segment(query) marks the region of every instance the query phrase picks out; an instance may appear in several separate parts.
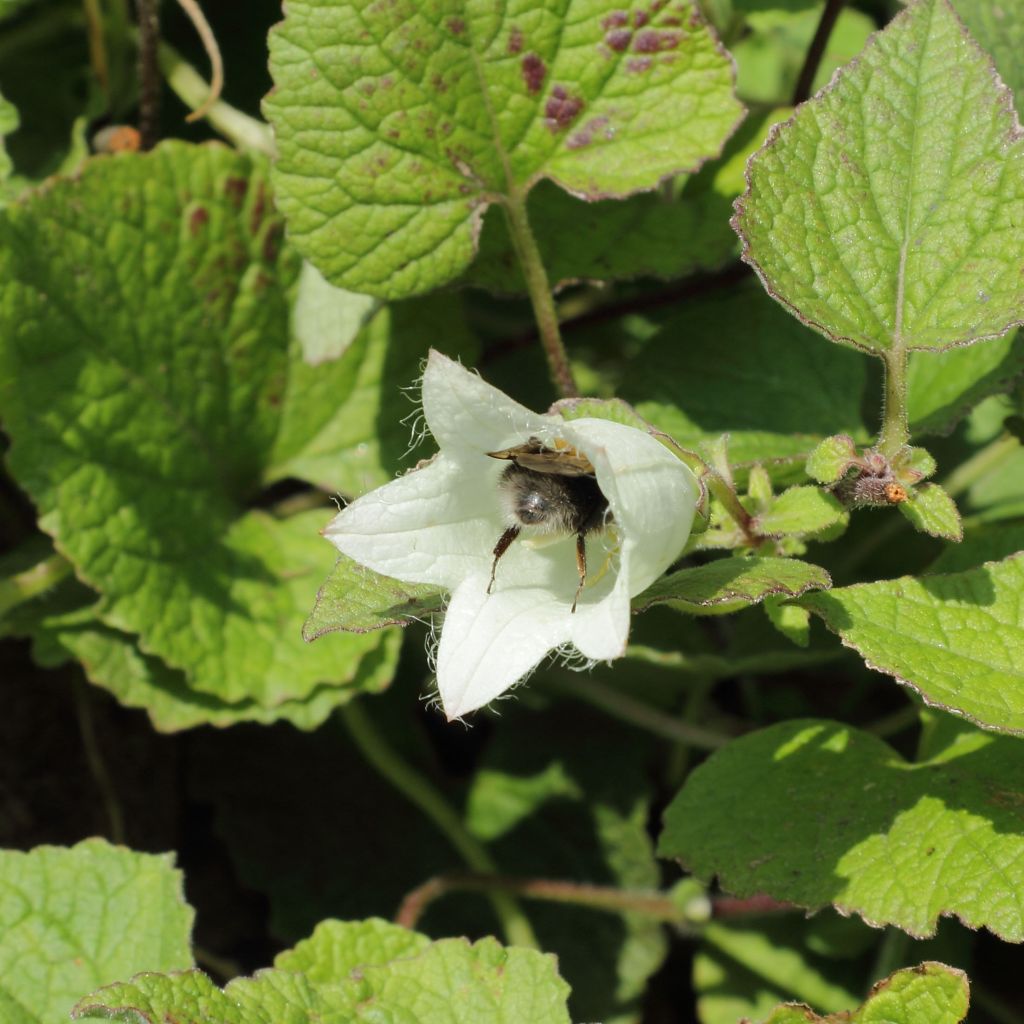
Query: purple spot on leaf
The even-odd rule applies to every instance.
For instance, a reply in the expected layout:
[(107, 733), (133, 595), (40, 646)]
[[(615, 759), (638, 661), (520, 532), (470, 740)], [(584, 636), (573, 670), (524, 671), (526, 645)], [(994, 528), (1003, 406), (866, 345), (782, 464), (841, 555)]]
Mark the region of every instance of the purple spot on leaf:
[(631, 73), (639, 73), (646, 72), (652, 66), (652, 59), (649, 57), (642, 57), (638, 58), (631, 58), (627, 63), (627, 71)]
[(581, 97), (568, 94), (563, 86), (555, 86), (545, 105), (545, 122), (549, 129), (555, 132), (566, 129), (578, 115), (583, 108), (584, 102)]
[(570, 149), (579, 149), (591, 144), (595, 136), (604, 129), (605, 138), (611, 139), (614, 133), (607, 127), (610, 120), (606, 117), (598, 117), (590, 120), (582, 128), (567, 139), (566, 146)]
[(633, 11), (633, 21), (634, 27), (641, 28), (647, 24), (649, 20), (649, 15), (646, 11), (640, 10)]
[(627, 11), (621, 10), (617, 10), (609, 13), (602, 21), (602, 27), (607, 30), (628, 25), (629, 19), (629, 15)]
[(622, 28), (609, 30), (605, 36), (605, 41), (610, 48), (617, 52), (622, 52), (627, 49), (632, 38), (632, 32), (628, 29), (623, 29)]
[(521, 64), (522, 76), (528, 92), (533, 96), (541, 90), (546, 74), (546, 66), (543, 60), (535, 53), (529, 53), (523, 57)]
[(517, 54), (523, 49), (523, 34), (521, 29), (517, 26), (513, 26), (510, 33), (507, 45), (507, 52), (512, 55)]
[(677, 48), (683, 35), (677, 31), (660, 31), (653, 29), (648, 29), (637, 33), (635, 38), (633, 48), (636, 53), (654, 53)]
[(466, 31), (466, 25), (463, 19), (454, 16), (447, 21), (447, 27), (454, 35), (460, 35)]

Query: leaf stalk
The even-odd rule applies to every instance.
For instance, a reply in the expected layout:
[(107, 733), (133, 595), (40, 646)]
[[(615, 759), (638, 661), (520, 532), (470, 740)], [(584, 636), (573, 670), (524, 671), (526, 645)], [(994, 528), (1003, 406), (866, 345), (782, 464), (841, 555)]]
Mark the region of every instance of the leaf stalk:
[(512, 242), (518, 258), (538, 326), (540, 339), (547, 358), (552, 380), (562, 397), (571, 398), (580, 395), (561, 336), (558, 315), (544, 264), (528, 219), (525, 194), (517, 191), (504, 197), (502, 204)]

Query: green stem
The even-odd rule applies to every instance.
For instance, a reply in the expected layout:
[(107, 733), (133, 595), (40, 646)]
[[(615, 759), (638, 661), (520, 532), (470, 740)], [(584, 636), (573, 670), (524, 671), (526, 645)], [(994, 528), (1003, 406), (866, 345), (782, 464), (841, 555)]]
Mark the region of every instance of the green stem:
[(727, 744), (732, 737), (697, 726), (662, 712), (590, 677), (584, 678), (572, 672), (561, 675), (549, 674), (547, 685), (591, 704), (619, 719), (649, 731), (664, 738), (704, 750), (715, 750)]
[(528, 219), (525, 195), (516, 192), (505, 197), (503, 205), (510, 234), (528, 290), (553, 382), (563, 397), (577, 397), (579, 393), (561, 336), (558, 317), (544, 264)]
[(894, 341), (894, 346), (882, 355), (884, 370), (884, 393), (883, 420), (878, 447), (882, 454), (891, 459), (909, 442), (910, 436), (906, 404), (907, 388), (908, 354), (904, 344)]
[(759, 539), (753, 529), (752, 517), (740, 501), (732, 484), (716, 471), (712, 471), (705, 479), (710, 493), (721, 502), (727, 512), (740, 528), (748, 542), (754, 546), (758, 543)]
[(832, 662), (844, 656), (843, 649), (817, 651), (783, 650), (732, 658), (713, 655), (689, 655), (676, 651), (663, 651), (642, 645), (630, 644), (625, 656), (661, 667), (707, 677), (713, 681), (747, 675), (773, 674), (803, 668), (813, 667)]
[(76, 714), (87, 764), (102, 798), (109, 822), (109, 837), (114, 844), (124, 844), (126, 840), (124, 817), (113, 783), (102, 755), (102, 750), (96, 735), (91, 703), (91, 694), (88, 683), (76, 682), (73, 687)]
[[(486, 849), (466, 828), (460, 817), (428, 781), (404, 762), (376, 729), (359, 701), (353, 701), (339, 709), (339, 713), (355, 743), (365, 758), (377, 771), (435, 824), (461, 856), (472, 871), (484, 874), (497, 874), (497, 868)], [(529, 922), (516, 902), (507, 892), (490, 893), (491, 901), (509, 943), (514, 945), (539, 948)]]
[[(239, 149), (274, 156), (275, 150), (271, 129), (265, 123), (242, 112), (222, 100), (216, 100), (203, 115), (216, 130)], [(198, 110), (204, 106), (210, 94), (210, 84), (168, 44), (161, 42), (158, 51), (160, 69), (172, 90), (190, 110)]]
[(0, 581), (0, 618), (13, 608), (46, 592), (62, 580), (71, 575), (72, 569), (71, 564), (59, 554), (53, 554), (30, 568)]
[(972, 486), (998, 466), (1020, 447), (1020, 442), (1013, 434), (1005, 433), (981, 449), (950, 472), (943, 481), (943, 487), (951, 496), (955, 497), (969, 490)]
[(907, 956), (910, 939), (906, 933), (897, 928), (889, 926), (886, 931), (879, 946), (869, 982), (871, 984), (886, 978), (897, 970), (906, 965)]
[(879, 719), (865, 727), (865, 731), (881, 738), (887, 738), (899, 734), (907, 729), (920, 723), (920, 707), (915, 704), (911, 704)]

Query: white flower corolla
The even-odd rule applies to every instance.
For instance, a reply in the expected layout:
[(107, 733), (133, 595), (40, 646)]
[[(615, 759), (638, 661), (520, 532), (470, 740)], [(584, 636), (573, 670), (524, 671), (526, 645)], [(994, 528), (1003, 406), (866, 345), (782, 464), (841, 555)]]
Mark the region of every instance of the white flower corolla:
[[(533, 413), (449, 358), (431, 351), (422, 384), (423, 414), (440, 451), (430, 462), (352, 502), (336, 516), (323, 533), (344, 554), (375, 571), (405, 582), (434, 584), (451, 592), (436, 656), (437, 687), (449, 721), (489, 703), (529, 673), (552, 650), (573, 646), (586, 660), (611, 660), (625, 653), (630, 623), (630, 600), (660, 576), (681, 551), (689, 535), (700, 490), (691, 470), (645, 430), (602, 419), (563, 420), (560, 416)], [(499, 493), (499, 479), (509, 463), (488, 456), (531, 439), (575, 448), (589, 459), (611, 514), (608, 527), (587, 537), (588, 577), (574, 612), (573, 604), (579, 582), (573, 536), (531, 538), (527, 527), (501, 559), (489, 594), (494, 546), (506, 528)]]

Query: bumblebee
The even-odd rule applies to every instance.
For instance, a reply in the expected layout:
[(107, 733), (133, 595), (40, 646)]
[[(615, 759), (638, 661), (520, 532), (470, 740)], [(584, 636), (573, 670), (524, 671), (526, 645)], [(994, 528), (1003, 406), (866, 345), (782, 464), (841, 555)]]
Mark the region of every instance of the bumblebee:
[(538, 535), (576, 535), (576, 557), (579, 582), (570, 611), (574, 613), (587, 578), (586, 535), (602, 530), (611, 519), (608, 503), (598, 485), (594, 468), (588, 459), (575, 449), (567, 446), (550, 448), (532, 436), (526, 443), (499, 451), (487, 453), (490, 457), (511, 462), (499, 478), (498, 493), (507, 527), (493, 549), (494, 559), (488, 593), (493, 587), (499, 560), (525, 528)]

